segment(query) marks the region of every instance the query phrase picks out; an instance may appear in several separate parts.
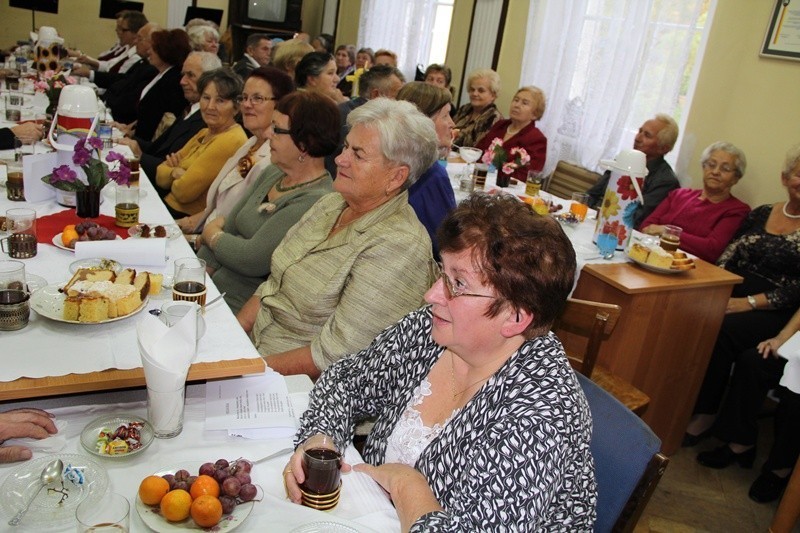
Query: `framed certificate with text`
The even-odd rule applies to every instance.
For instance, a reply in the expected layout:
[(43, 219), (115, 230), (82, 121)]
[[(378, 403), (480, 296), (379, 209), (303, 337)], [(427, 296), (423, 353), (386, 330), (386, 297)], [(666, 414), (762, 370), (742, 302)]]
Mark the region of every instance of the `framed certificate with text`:
[(800, 0), (776, 0), (775, 5), (760, 54), (764, 56), (796, 60), (800, 61)]

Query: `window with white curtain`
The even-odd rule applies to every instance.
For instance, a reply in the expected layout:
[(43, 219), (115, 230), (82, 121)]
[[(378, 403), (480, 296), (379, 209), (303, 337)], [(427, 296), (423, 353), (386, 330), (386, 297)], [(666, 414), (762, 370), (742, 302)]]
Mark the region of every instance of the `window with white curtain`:
[(445, 57), (454, 0), (362, 0), (357, 47), (369, 47), (374, 50), (389, 49), (398, 55), (398, 67), (404, 74), (408, 80), (413, 80), (418, 64), (424, 70), (430, 62), (443, 62)]
[[(521, 77), (523, 85), (533, 84), (544, 90), (548, 106), (538, 126), (548, 138), (547, 172), (554, 168), (558, 160), (567, 160), (595, 170), (600, 159), (613, 158), (621, 149), (632, 147), (633, 136), (643, 122), (660, 112), (672, 115), (680, 125), (690, 100), (706, 30), (715, 0), (545, 0), (532, 0)], [(668, 158), (674, 161), (678, 155), (672, 153)]]

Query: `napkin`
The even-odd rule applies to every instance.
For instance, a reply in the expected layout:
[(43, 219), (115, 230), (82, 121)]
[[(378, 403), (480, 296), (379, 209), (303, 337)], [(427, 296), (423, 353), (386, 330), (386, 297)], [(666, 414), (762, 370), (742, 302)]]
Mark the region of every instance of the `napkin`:
[(25, 195), (26, 201), (35, 203), (49, 200), (55, 197), (55, 189), (49, 185), (41, 181), (42, 177), (52, 172), (54, 167), (57, 166), (57, 152), (49, 152), (51, 153), (25, 155), (23, 158), (23, 176)]
[(102, 257), (116, 260), (122, 264), (128, 265), (162, 267), (166, 266), (166, 250), (167, 240), (163, 238), (151, 238), (149, 239), (131, 239), (111, 241), (78, 241), (75, 246), (75, 253), (76, 259), (97, 258)]
[(796, 333), (778, 349), (778, 355), (788, 360), (784, 369), (780, 384), (795, 393), (800, 394), (800, 331)]
[(183, 395), (175, 396), (172, 392), (183, 388), (190, 365), (196, 355), (197, 321), (194, 313), (188, 313), (172, 327), (167, 326), (154, 316), (147, 314), (137, 324), (137, 338), (148, 392), (164, 393), (162, 397), (163, 401), (154, 402), (151, 409), (152, 423), (155, 427), (168, 427), (169, 421), (181, 419), (183, 409)]

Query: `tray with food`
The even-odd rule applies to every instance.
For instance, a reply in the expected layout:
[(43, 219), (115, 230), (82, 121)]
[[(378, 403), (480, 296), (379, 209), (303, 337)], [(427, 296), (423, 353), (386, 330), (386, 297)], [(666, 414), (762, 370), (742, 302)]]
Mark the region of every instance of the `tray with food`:
[(650, 246), (646, 246), (640, 243), (633, 243), (626, 251), (627, 258), (644, 269), (663, 274), (677, 274), (684, 273), (695, 268), (694, 259), (681, 250), (677, 250), (673, 252), (666, 251), (658, 245)]

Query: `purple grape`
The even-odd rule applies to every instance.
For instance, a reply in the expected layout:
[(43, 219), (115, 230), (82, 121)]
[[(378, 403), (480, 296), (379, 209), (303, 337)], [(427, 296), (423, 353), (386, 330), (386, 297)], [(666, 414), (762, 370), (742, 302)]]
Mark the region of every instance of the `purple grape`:
[(95, 227), (90, 227), (86, 232), (86, 233), (91, 240), (96, 240), (98, 232), (97, 228)]
[(254, 484), (245, 484), (241, 486), (239, 494), (240, 499), (245, 502), (253, 500), (257, 494), (257, 490)]
[(89, 238), (88, 234), (84, 233), (80, 235), (78, 240), (81, 241), (88, 241), (89, 239)]
[(191, 488), (192, 485), (196, 480), (198, 476), (191, 475), (186, 481), (189, 487)]
[(207, 462), (200, 466), (199, 473), (201, 475), (206, 475), (213, 476), (216, 469), (213, 463)]
[(83, 222), (76, 224), (75, 229), (78, 234), (81, 235), (85, 232), (85, 227)]
[(240, 471), (235, 474), (235, 478), (242, 484), (246, 484), (251, 483), (251, 477), (249, 473)]
[(172, 489), (170, 490), (176, 490), (180, 489), (184, 490), (188, 492), (191, 489), (186, 481), (176, 481)]
[(218, 470), (219, 469), (227, 468), (229, 466), (229, 462), (225, 459), (219, 459), (215, 462), (215, 466)]
[(224, 469), (218, 469), (220, 470), (216, 470), (213, 477), (215, 478), (218, 483), (222, 484), (230, 475), (228, 471)]
[(190, 476), (190, 474), (187, 470), (183, 469), (179, 469), (174, 475), (176, 481), (186, 481)]
[(222, 484), (222, 490), (226, 495), (234, 497), (238, 496), (241, 488), (242, 484), (236, 477), (232, 476), (226, 478)]
[(175, 480), (175, 476), (172, 474), (167, 474), (162, 476), (169, 484), (170, 491), (171, 490), (173, 489), (176, 482)]
[(219, 497), (220, 504), (222, 504), (223, 514), (227, 515), (232, 513), (235, 508), (237, 504), (236, 499), (229, 496), (223, 495)]
[(252, 469), (252, 464), (249, 460), (245, 459), (238, 459), (235, 464), (236, 465), (237, 473), (239, 472), (250, 473)]

